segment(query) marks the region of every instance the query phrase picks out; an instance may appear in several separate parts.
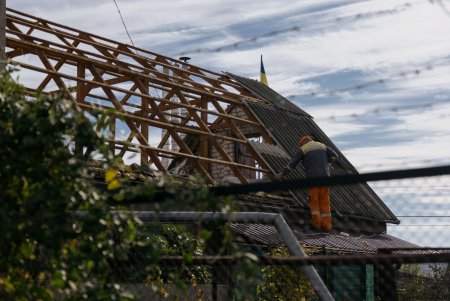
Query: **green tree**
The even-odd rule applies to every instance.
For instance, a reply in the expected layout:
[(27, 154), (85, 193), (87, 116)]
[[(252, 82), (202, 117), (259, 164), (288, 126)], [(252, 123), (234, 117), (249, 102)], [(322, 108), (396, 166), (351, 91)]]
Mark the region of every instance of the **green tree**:
[[(263, 278), (265, 282), (257, 288), (257, 296), (259, 301), (267, 300), (282, 301), (315, 300), (316, 296), (314, 290), (305, 277), (295, 266), (268, 266), (262, 269)], [(273, 249), (270, 255), (275, 256), (289, 256), (289, 253), (286, 247), (279, 247), (274, 249)]]
[(399, 271), (399, 275), (404, 275), (398, 280), (397, 287), (399, 300), (403, 300), (408, 301), (419, 299), (423, 297), (425, 293), (426, 287), (426, 282), (425, 275), (417, 264), (408, 264), (406, 265), (402, 265)]
[(427, 277), (425, 295), (426, 299), (433, 300), (450, 300), (450, 268), (449, 264), (445, 265), (439, 264), (430, 264), (429, 267), (431, 270), (431, 274)]
[(401, 277), (398, 283), (398, 290), (399, 300), (450, 300), (450, 268), (448, 264), (447, 266), (440, 264), (430, 264), (429, 267), (432, 273), (426, 274), (421, 270), (419, 265), (413, 264), (402, 265), (400, 272)]
[[(112, 159), (104, 150), (104, 142), (96, 134), (92, 125), (73, 103), (60, 96), (39, 95), (33, 100), (26, 98), (23, 87), (12, 80), (9, 72), (4, 72), (0, 78), (0, 266), (0, 300), (51, 300), (56, 296), (70, 300), (109, 300), (130, 299), (129, 294), (123, 293), (114, 278), (114, 273), (109, 263), (112, 259), (126, 259), (130, 249), (134, 244), (135, 230), (133, 218), (128, 216), (112, 217), (105, 208), (106, 195), (90, 184), (93, 177), (86, 164), (94, 155), (104, 160), (104, 168), (107, 169)], [(76, 157), (70, 150), (71, 141), (76, 141), (86, 151), (84, 155)], [(88, 211), (87, 215), (75, 216), (74, 211)], [(120, 237), (118, 244), (112, 239), (113, 234)]]

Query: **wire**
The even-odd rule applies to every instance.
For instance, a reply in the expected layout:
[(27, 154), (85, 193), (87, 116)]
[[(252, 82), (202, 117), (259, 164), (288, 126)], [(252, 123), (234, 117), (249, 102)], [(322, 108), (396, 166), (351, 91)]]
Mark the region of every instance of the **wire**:
[(209, 53), (220, 52), (228, 48), (237, 48), (243, 45), (255, 43), (259, 40), (265, 38), (272, 37), (284, 34), (291, 32), (300, 32), (305, 29), (312, 28), (318, 25), (324, 25), (337, 23), (341, 23), (348, 20), (358, 20), (371, 18), (376, 17), (387, 14), (391, 14), (398, 11), (402, 9), (403, 10), (411, 8), (414, 4), (429, 2), (427, 1), (418, 1), (414, 2), (406, 2), (402, 4), (396, 6), (392, 9), (379, 10), (370, 12), (356, 14), (344, 17), (339, 17), (330, 19), (323, 21), (317, 22), (313, 22), (309, 23), (309, 26), (303, 26), (297, 25), (284, 29), (276, 30), (258, 35), (232, 43), (223, 46), (212, 48), (202, 48), (192, 49), (187, 51), (181, 52), (177, 55), (184, 55), (192, 53)]
[[(448, 163), (449, 162), (448, 158), (443, 158), (441, 159), (426, 159), (422, 160), (408, 161), (397, 162), (396, 161), (395, 166), (406, 167), (413, 165), (414, 166), (421, 165), (425, 166), (426, 165), (443, 165)], [(375, 164), (363, 164), (355, 167), (359, 170), (373, 168), (383, 168), (388, 167), (389, 169), (393, 168), (393, 164), (391, 163), (379, 163)]]
[[(439, 105), (450, 103), (450, 99), (438, 99), (440, 100), (431, 101), (425, 104), (411, 105), (398, 106), (382, 108), (376, 108), (359, 114), (355, 113), (347, 115), (342, 115), (338, 116), (334, 115), (331, 115), (327, 117), (318, 117), (317, 120), (329, 120), (344, 119), (353, 118), (357, 119), (361, 117), (364, 117), (368, 115), (380, 115), (380, 113), (385, 112), (394, 114), (398, 114), (402, 111), (419, 110), (423, 109), (424, 110), (432, 109), (434, 106)], [(446, 116), (442, 116), (443, 119)]]
[(450, 218), (450, 216), (449, 215), (441, 216), (434, 216), (418, 215), (415, 216), (413, 215), (404, 216), (396, 215), (397, 217), (402, 218)]
[[(390, 14), (401, 9), (405, 10), (419, 3), (430, 2), (428, 1), (418, 1), (414, 2), (406, 2), (400, 5), (395, 6), (393, 9), (376, 11), (364, 13), (360, 13), (345, 17), (340, 17), (331, 19), (324, 21), (312, 23), (309, 23), (309, 26), (303, 27), (296, 25), (289, 28), (269, 32), (230, 44), (215, 48), (201, 48), (179, 53), (179, 55), (185, 55), (194, 52), (198, 53), (211, 52), (219, 52), (229, 48), (237, 48), (241, 45), (251, 43), (255, 43), (262, 38), (266, 38), (283, 34), (290, 32), (299, 32), (312, 26), (334, 23), (341, 23), (346, 20), (356, 20), (378, 16), (385, 14)], [(342, 88), (326, 92), (314, 92), (296, 95), (298, 97), (309, 97), (334, 96), (339, 93), (352, 91), (355, 90), (361, 90), (372, 86), (386, 83), (395, 79), (406, 77), (409, 75), (413, 75), (417, 76), (426, 71), (430, 71), (436, 67), (429, 64), (424, 67), (406, 71), (402, 71), (388, 78), (382, 78), (352, 86)], [(357, 117), (362, 115), (356, 115), (351, 117)], [(335, 119), (333, 115), (330, 119)], [(437, 65), (442, 67), (442, 64)]]
[[(128, 30), (124, 20), (122, 16), (121, 12), (117, 3), (116, 0), (113, 0), (114, 3), (116, 7), (120, 17), (123, 25), (131, 43), (133, 46), (133, 47), (137, 48), (134, 43)], [(158, 97), (161, 97), (157, 89), (154, 86), (154, 89)], [(138, 52), (135, 48), (135, 52), (138, 56), (139, 54)]]
[[(123, 25), (128, 36), (130, 41), (134, 47), (136, 47), (130, 35), (126, 25), (122, 16), (121, 12), (117, 3), (116, 0), (113, 0), (114, 3), (117, 9), (119, 15), (121, 19)], [(137, 54), (137, 51), (136, 52)]]
[[(400, 78), (404, 78), (409, 75), (416, 76), (420, 75), (424, 72), (434, 70), (432, 69), (437, 68), (431, 64), (426, 64), (428, 65), (422, 67), (411, 70), (406, 71), (402, 71), (389, 77), (381, 78), (374, 80), (355, 85), (334, 90), (325, 92), (314, 92), (296, 95), (298, 97), (309, 97), (330, 96), (335, 96), (339, 93), (360, 90), (376, 85), (384, 84), (384, 83)], [(442, 65), (442, 61), (439, 66), (440, 68)], [(450, 62), (445, 63), (449, 64)]]
[[(450, 16), (450, 11), (446, 6), (443, 1), (444, 0), (435, 0), (440, 7), (441, 5), (442, 10), (449, 16)], [(428, 0), (432, 3), (434, 3), (433, 0)]]
[(403, 225), (399, 224), (401, 225), (394, 225), (390, 227), (450, 227), (450, 224), (425, 224)]

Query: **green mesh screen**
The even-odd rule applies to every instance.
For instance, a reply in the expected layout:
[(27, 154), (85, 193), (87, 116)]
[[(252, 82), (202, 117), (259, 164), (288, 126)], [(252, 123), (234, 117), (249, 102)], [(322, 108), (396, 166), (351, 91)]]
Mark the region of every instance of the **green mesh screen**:
[(332, 281), (333, 293), (336, 301), (343, 301), (364, 300), (367, 294), (366, 289), (366, 281), (365, 279), (366, 271), (364, 266), (354, 265), (341, 265), (333, 268), (333, 277)]

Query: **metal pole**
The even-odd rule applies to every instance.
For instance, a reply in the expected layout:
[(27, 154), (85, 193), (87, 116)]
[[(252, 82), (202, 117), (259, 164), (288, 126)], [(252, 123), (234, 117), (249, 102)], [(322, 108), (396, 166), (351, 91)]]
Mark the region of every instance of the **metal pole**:
[[(147, 211), (112, 211), (112, 215), (131, 213), (138, 217), (144, 222), (183, 222), (187, 223), (196, 222), (216, 222), (222, 220), (230, 222), (246, 223), (269, 224), (274, 225), (277, 229), (282, 239), (292, 254), (298, 256), (307, 257), (306, 253), (302, 249), (295, 236), (284, 219), (281, 214), (270, 213), (252, 212), (218, 213), (220, 212), (161, 212), (159, 213)], [(319, 297), (323, 301), (334, 301), (333, 297), (315, 269), (311, 265), (299, 266), (299, 269), (308, 279)], [(87, 214), (84, 212), (78, 212), (77, 214)]]
[(3, 71), (6, 65), (6, 57), (5, 53), (6, 45), (6, 0), (0, 0), (0, 71)]

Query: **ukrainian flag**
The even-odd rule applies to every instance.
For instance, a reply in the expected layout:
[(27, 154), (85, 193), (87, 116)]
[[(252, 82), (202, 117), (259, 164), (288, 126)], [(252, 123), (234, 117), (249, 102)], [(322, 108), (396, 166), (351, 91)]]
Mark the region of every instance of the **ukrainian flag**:
[(265, 85), (268, 86), (268, 82), (265, 71), (263, 63), (263, 59), (261, 54), (261, 58), (260, 75), (260, 82)]

